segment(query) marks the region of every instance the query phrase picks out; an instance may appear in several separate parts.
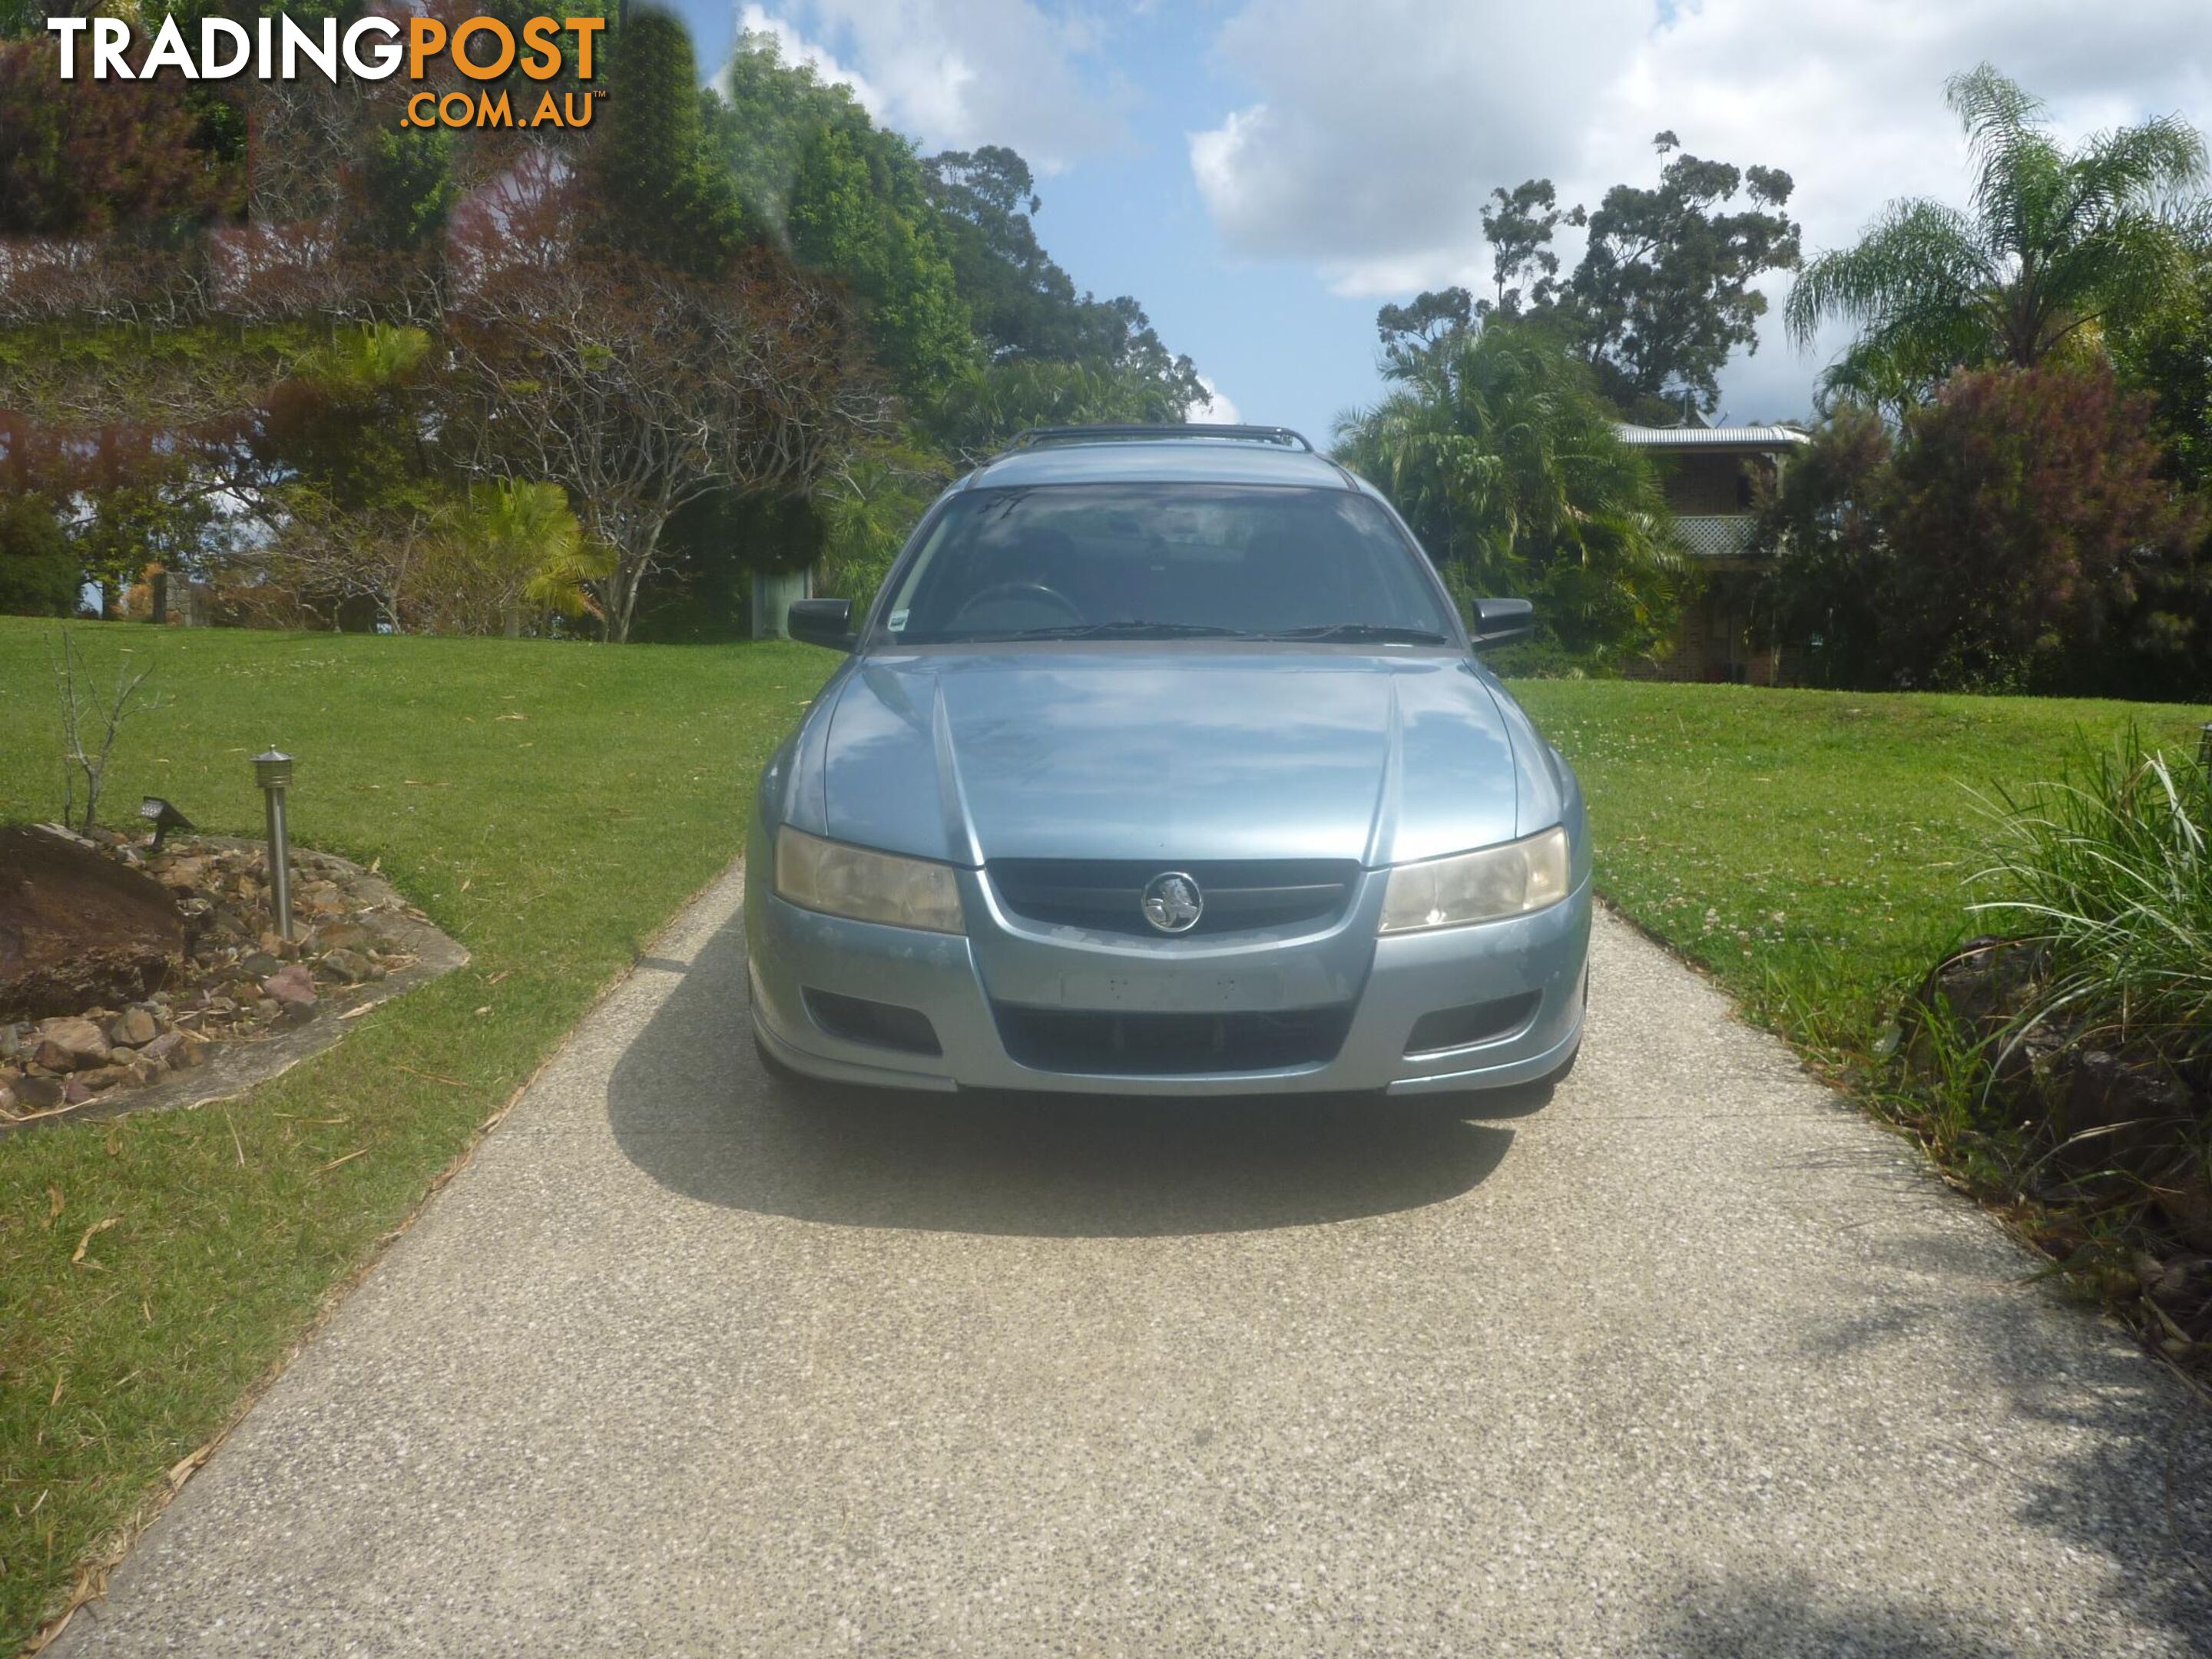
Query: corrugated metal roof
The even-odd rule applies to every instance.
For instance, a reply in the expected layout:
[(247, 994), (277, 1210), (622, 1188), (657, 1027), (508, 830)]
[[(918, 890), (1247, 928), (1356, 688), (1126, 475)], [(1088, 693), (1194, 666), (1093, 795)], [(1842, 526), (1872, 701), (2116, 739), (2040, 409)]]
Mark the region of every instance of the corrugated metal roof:
[(1620, 422), (1615, 427), (1623, 441), (1632, 447), (1657, 449), (1717, 447), (1746, 449), (1772, 449), (1809, 443), (1807, 434), (1790, 427), (1767, 425), (1745, 426), (1660, 428)]

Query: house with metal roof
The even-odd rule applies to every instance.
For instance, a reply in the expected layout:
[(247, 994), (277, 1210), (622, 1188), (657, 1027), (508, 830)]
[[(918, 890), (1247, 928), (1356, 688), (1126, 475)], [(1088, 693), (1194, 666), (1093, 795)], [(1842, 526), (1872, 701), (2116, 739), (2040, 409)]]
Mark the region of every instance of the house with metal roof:
[(1774, 684), (1783, 677), (1782, 651), (1772, 644), (1755, 646), (1753, 605), (1761, 559), (1752, 550), (1758, 502), (1778, 486), (1790, 460), (1809, 441), (1805, 432), (1783, 425), (1709, 426), (1692, 421), (1677, 428), (1622, 424), (1616, 428), (1626, 444), (1645, 453), (1655, 463), (1684, 549), (1697, 568), (1696, 590), (1686, 608), (1674, 648), (1658, 666), (1662, 678)]

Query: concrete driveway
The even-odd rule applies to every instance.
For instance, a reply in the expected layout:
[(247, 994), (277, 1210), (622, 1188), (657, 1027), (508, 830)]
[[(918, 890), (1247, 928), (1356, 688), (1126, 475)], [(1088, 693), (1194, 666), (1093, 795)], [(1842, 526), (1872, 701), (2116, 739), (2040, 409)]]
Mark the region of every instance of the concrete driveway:
[(605, 1006), (173, 1505), (59, 1645), (59, 1654), (915, 1656), (2093, 1655), (2212, 1652), (2212, 1423), (2119, 1333), (2027, 1281), (2034, 1263), (1668, 957), (1609, 919), (1598, 933), (1595, 1022), (1579, 1071), (1542, 1109), (1487, 1121), (1374, 1104), (1192, 1105), (797, 1097), (761, 1077), (744, 1033), (737, 877), (708, 895)]

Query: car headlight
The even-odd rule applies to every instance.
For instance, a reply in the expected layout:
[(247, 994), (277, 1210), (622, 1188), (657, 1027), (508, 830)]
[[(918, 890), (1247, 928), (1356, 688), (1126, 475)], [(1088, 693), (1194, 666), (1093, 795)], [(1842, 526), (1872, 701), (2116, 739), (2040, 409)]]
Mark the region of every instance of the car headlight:
[(955, 870), (947, 866), (826, 841), (784, 824), (776, 834), (774, 884), (776, 895), (802, 908), (849, 919), (955, 934), (964, 933), (964, 920)]
[(1462, 925), (1515, 916), (1545, 908), (1567, 897), (1571, 876), (1571, 851), (1565, 827), (1558, 826), (1522, 840), (1465, 854), (1394, 866), (1389, 872), (1379, 931), (1386, 933)]

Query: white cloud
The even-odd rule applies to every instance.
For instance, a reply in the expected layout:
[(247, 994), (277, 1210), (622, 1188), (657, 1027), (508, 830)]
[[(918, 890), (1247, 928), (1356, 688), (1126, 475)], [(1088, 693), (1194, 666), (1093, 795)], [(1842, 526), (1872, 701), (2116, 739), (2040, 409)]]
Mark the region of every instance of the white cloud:
[(1220, 390), (1211, 377), (1201, 373), (1196, 378), (1211, 399), (1210, 403), (1193, 402), (1186, 410), (1186, 418), (1190, 421), (1212, 424), (1242, 424), (1243, 416), (1237, 404)]
[[(1478, 210), (1491, 186), (1549, 175), (1565, 200), (1594, 204), (1610, 183), (1656, 177), (1650, 136), (1669, 128), (1697, 155), (1787, 169), (1808, 252), (1849, 243), (1887, 199), (1911, 193), (1962, 199), (1965, 151), (1941, 94), (1944, 76), (1985, 58), (2051, 100), (2063, 131), (2075, 135), (2178, 108), (2212, 125), (2203, 0), (2130, 0), (2087, 16), (2081, 0), (1833, 0), (1813, 8), (1763, 0), (1574, 0), (1547, 9), (1462, 0), (1386, 0), (1366, 7), (1356, 26), (1335, 0), (1249, 0), (1224, 26), (1216, 47), (1224, 70), (1252, 86), (1258, 98), (1189, 141), (1193, 173), (1231, 252), (1308, 262), (1340, 292), (1382, 297), (1487, 276)], [(1739, 419), (1802, 410), (1818, 362), (1791, 352), (1770, 319), (1760, 354), (1730, 368), (1723, 401)]]
[(1333, 0), (1250, 0), (1223, 27), (1215, 48), (1220, 66), (1261, 92), (1260, 99), (1188, 140), (1198, 187), (1231, 251), (1251, 256), (1310, 258), (1336, 283), (1378, 292), (1419, 284), (1431, 272), (1456, 271), (1489, 188), (1559, 167), (1556, 147), (1569, 111), (1587, 108), (1630, 59), (1650, 0), (1569, 0), (1541, 8), (1440, 0), (1371, 0), (1355, 14)]
[(1055, 172), (1082, 156), (1118, 146), (1125, 137), (1115, 88), (1099, 64), (1108, 43), (1103, 27), (1084, 13), (1054, 13), (1038, 0), (787, 0), (775, 6), (747, 5), (745, 24), (776, 33), (787, 55), (834, 66), (878, 118), (936, 148), (998, 143), (1015, 147), (1042, 173)]

